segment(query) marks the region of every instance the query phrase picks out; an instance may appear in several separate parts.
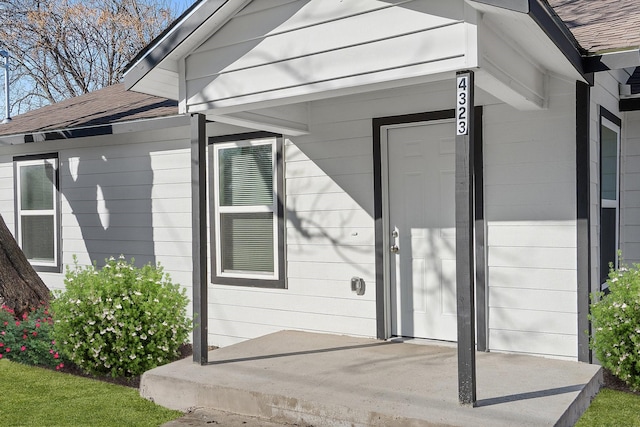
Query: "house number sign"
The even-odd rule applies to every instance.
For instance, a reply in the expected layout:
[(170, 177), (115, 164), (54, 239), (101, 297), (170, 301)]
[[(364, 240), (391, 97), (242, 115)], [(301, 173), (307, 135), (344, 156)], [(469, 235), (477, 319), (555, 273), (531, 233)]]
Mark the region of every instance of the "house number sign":
[(469, 100), (469, 74), (457, 76), (456, 115), (456, 135), (468, 135)]

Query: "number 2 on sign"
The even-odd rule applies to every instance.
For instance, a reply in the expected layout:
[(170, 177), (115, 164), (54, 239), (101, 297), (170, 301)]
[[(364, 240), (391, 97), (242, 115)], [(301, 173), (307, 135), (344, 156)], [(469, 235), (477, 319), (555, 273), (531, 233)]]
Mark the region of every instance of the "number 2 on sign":
[(457, 135), (468, 135), (468, 76), (464, 75), (457, 77), (457, 91), (456, 114), (456, 123)]

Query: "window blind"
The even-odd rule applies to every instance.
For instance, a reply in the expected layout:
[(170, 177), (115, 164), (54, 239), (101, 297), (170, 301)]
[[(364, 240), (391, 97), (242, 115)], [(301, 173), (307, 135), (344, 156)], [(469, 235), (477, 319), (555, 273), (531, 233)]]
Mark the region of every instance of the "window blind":
[(273, 215), (271, 212), (265, 213), (249, 213), (221, 214), (221, 229), (223, 250), (222, 255), (222, 265), (223, 271), (248, 272), (257, 272), (272, 273), (274, 269)]
[(274, 209), (274, 171), (273, 144), (271, 143), (233, 145), (218, 148), (218, 200), (219, 247), (221, 271), (226, 273), (273, 274), (276, 268), (274, 258), (275, 249), (274, 234), (274, 225), (277, 220)]
[(220, 206), (244, 206), (271, 205), (273, 201), (273, 191), (272, 148), (270, 144), (269, 145), (245, 146), (222, 149), (219, 154), (220, 182)]

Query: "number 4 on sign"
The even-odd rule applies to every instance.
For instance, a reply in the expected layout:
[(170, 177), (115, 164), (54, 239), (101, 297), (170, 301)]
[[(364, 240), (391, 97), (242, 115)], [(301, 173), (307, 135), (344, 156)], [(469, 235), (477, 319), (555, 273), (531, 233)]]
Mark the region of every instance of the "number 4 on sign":
[(457, 86), (456, 109), (456, 127), (457, 135), (468, 135), (468, 114), (469, 108), (468, 103), (469, 77), (465, 75), (457, 77)]

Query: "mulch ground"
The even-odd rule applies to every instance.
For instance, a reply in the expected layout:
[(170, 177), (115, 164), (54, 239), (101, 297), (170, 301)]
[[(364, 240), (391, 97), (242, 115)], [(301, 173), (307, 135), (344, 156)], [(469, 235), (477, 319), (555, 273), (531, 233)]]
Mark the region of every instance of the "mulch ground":
[(636, 392), (632, 391), (627, 384), (626, 384), (621, 380), (614, 376), (609, 370), (605, 369), (604, 372), (604, 387), (615, 390), (629, 393), (634, 394), (640, 396), (640, 391)]
[[(59, 370), (62, 372), (74, 375), (93, 379), (101, 381), (138, 389), (140, 385), (141, 376), (127, 377), (114, 377), (107, 375), (102, 376), (89, 374), (85, 372), (76, 365), (71, 362), (65, 362), (64, 367)], [(193, 353), (192, 344), (185, 344), (180, 346), (179, 350), (180, 354), (178, 360), (192, 356)], [(209, 351), (214, 349), (217, 347), (209, 347)]]

